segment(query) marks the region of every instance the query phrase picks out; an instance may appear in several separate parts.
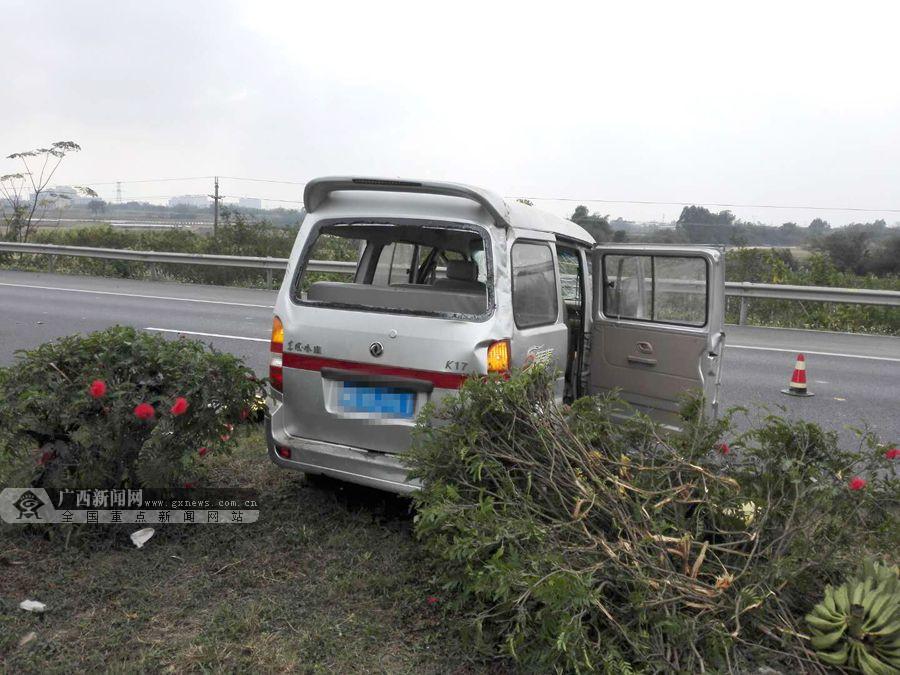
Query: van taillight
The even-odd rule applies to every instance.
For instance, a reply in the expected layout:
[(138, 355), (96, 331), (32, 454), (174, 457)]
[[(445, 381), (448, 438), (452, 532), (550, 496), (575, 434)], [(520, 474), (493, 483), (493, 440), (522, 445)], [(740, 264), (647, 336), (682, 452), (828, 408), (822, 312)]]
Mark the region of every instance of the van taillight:
[(489, 347), (487, 353), (487, 368), (489, 373), (505, 373), (509, 371), (510, 361), (509, 340), (500, 340), (492, 343)]
[(279, 317), (275, 316), (273, 322), (270, 346), (269, 381), (274, 390), (281, 392), (283, 391), (283, 374), (282, 359), (284, 335), (283, 325)]

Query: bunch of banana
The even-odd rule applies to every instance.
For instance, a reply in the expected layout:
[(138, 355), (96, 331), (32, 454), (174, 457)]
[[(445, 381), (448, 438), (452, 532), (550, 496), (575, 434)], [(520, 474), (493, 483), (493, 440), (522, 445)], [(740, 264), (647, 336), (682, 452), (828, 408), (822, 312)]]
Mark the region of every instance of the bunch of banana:
[(858, 577), (849, 579), (837, 588), (826, 586), (824, 599), (805, 617), (812, 633), (811, 644), (820, 660), (825, 664), (853, 668), (867, 675), (900, 675), (900, 568), (866, 561)]

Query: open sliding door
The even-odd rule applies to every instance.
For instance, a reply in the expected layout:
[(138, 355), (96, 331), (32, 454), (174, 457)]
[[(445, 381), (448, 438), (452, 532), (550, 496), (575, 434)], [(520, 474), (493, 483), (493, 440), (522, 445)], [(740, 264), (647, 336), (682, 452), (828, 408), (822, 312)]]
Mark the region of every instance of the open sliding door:
[(692, 391), (703, 393), (707, 415), (714, 416), (717, 412), (722, 353), (724, 348), (724, 273), (722, 252), (711, 248), (646, 245), (611, 245), (598, 247), (593, 250), (594, 308), (591, 354), (590, 392), (596, 395), (616, 389), (624, 400), (663, 423), (678, 426), (678, 414), (684, 395)]

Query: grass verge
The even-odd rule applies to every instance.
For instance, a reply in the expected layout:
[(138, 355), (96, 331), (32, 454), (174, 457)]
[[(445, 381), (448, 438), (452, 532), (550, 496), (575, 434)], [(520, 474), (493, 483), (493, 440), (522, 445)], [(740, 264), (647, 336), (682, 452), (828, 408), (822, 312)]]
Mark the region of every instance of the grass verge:
[[(429, 605), (427, 598), (441, 595), (413, 537), (409, 501), (382, 493), (338, 485), (312, 486), (302, 475), (277, 469), (267, 460), (262, 432), (257, 427), (244, 434), (236, 452), (229, 457), (210, 457), (210, 484), (247, 487), (260, 490), (260, 522), (238, 526), (160, 526), (143, 549), (135, 549), (128, 536), (137, 526), (75, 531), (65, 547), (62, 526), (40, 530), (0, 524), (0, 671), (21, 673), (81, 670), (149, 671), (418, 672), (474, 672), (486, 668), (466, 654), (453, 627), (456, 618), (439, 603)], [(46, 614), (32, 614), (17, 607), (26, 598), (47, 603)], [(20, 644), (33, 631), (37, 636)]]

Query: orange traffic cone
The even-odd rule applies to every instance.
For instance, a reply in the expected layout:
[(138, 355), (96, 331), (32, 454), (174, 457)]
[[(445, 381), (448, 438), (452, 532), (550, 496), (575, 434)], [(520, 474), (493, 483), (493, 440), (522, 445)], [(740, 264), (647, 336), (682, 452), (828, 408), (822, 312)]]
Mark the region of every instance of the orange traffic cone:
[(808, 397), (815, 395), (807, 390), (806, 377), (806, 371), (805, 356), (798, 353), (795, 366), (789, 385), (788, 389), (780, 390), (785, 394), (795, 396)]

